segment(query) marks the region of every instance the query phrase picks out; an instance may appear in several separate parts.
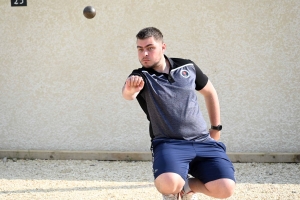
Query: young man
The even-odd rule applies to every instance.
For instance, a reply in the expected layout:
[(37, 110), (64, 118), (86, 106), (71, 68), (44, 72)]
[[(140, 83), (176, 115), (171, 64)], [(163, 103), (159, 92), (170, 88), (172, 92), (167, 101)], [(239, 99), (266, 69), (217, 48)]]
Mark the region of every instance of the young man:
[[(218, 141), (222, 127), (220, 123), (220, 111), (218, 97), (216, 92), (212, 84), (195, 63), (190, 60), (177, 58), (170, 58), (165, 55), (166, 45), (163, 41), (163, 35), (157, 28), (151, 27), (142, 29), (136, 36), (137, 42), (138, 58), (143, 67), (132, 71), (126, 81), (122, 91), (123, 97), (128, 100), (137, 99), (141, 107), (145, 113), (150, 123), (149, 129), (152, 140), (153, 165), (154, 181), (157, 190), (163, 195), (163, 199), (196, 199), (195, 193), (202, 193), (209, 196), (217, 198), (226, 198), (232, 195), (235, 187), (234, 168), (226, 154), (226, 148), (224, 144)], [(209, 132), (199, 107), (195, 90), (199, 91), (204, 97), (211, 125)]]

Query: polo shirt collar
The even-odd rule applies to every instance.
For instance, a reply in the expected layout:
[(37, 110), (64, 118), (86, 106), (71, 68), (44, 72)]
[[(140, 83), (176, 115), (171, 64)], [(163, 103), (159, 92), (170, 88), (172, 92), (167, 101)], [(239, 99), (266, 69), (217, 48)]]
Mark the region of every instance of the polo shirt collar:
[(174, 70), (174, 64), (173, 60), (168, 57), (165, 55), (164, 54), (165, 59), (169, 61), (170, 65), (170, 72), (173, 68)]

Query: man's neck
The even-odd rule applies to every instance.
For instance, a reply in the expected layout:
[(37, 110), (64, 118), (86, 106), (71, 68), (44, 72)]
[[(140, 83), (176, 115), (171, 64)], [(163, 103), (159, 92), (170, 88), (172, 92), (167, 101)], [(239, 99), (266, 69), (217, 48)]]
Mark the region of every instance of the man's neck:
[(159, 72), (160, 73), (164, 73), (169, 74), (170, 68), (170, 66), (167, 60), (165, 59), (164, 59), (162, 64), (155, 69), (155, 71)]

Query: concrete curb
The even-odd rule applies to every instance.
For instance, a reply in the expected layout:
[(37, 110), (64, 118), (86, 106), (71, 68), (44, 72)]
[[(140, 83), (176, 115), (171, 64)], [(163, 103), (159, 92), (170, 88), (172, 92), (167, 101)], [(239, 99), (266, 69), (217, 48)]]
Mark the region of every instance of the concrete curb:
[[(123, 161), (151, 161), (152, 157), (150, 152), (128, 152), (106, 151), (57, 151), (35, 150), (19, 150), (15, 151), (11, 150), (0, 150), (0, 158), (6, 158), (27, 159), (62, 160), (92, 160)], [(237, 163), (247, 163), (251, 162), (268, 163), (300, 163), (300, 153), (227, 153), (232, 162)]]
[(300, 161), (300, 153), (228, 153), (228, 155), (231, 161), (234, 162), (247, 163), (251, 162), (264, 163), (299, 163)]

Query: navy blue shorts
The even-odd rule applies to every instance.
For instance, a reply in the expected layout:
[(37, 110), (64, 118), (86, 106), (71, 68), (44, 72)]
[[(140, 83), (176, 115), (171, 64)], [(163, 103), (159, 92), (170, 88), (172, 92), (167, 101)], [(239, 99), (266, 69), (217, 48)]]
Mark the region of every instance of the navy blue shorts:
[(235, 181), (234, 173), (234, 169), (233, 165), (226, 154), (226, 148), (224, 144), (220, 142), (215, 141), (201, 142), (182, 140), (170, 139), (156, 139), (152, 142), (153, 152), (153, 168), (154, 178), (157, 178), (161, 173), (171, 172), (179, 174), (185, 181), (189, 174), (198, 179), (204, 184), (208, 182), (223, 178), (231, 179)]

